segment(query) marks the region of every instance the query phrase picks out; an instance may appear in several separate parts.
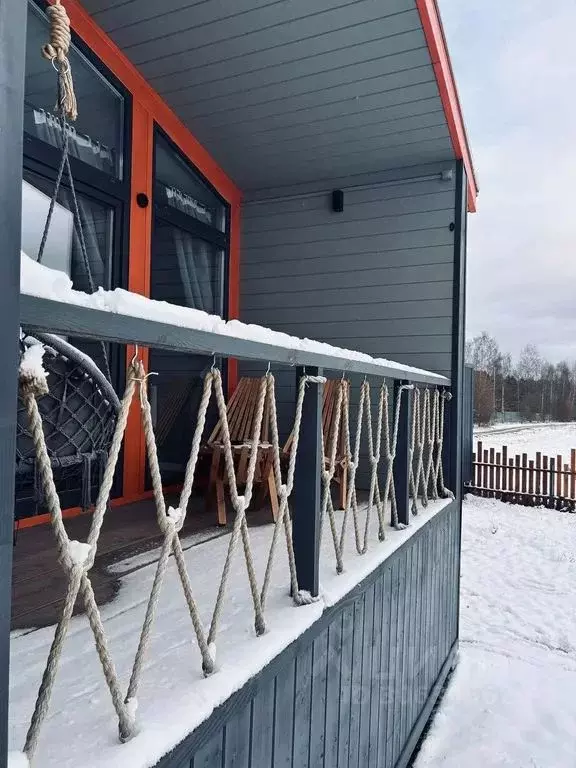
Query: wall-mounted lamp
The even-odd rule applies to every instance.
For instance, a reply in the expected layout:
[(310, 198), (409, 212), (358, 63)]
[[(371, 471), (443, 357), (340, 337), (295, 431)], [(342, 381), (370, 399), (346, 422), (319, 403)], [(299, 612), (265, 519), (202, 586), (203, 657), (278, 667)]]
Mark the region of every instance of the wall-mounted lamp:
[(344, 194), (343, 190), (333, 190), (332, 195), (332, 208), (333, 212), (343, 212), (344, 208)]

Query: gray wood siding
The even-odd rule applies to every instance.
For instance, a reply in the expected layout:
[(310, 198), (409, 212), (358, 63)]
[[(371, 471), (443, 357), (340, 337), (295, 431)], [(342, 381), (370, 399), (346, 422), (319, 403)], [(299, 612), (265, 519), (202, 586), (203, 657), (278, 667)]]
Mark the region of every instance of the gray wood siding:
[[(300, 337), (307, 337), (451, 376), (452, 359), (454, 234), (450, 229), (455, 209), (455, 181), (441, 181), (438, 173), (451, 165), (416, 166), (409, 173), (398, 171), (379, 176), (394, 183), (379, 186), (372, 175), (367, 188), (345, 191), (344, 213), (332, 213), (330, 189), (298, 190), (301, 194), (291, 199), (271, 199), (246, 202), (242, 218), (241, 287), (241, 319)], [(275, 367), (280, 437), (287, 438), (293, 421), (295, 392), (295, 372), (288, 367)], [(266, 364), (241, 363), (241, 375), (262, 375)], [(357, 402), (359, 381), (353, 377), (352, 403)], [(408, 180), (434, 175), (438, 177), (415, 181)], [(366, 473), (360, 468), (359, 483)]]
[(421, 529), (340, 603), (326, 611), (320, 620), (219, 709), (185, 741), (158, 764), (159, 768), (280, 768), (398, 768), (405, 766), (423, 729), (453, 660), (457, 641), (460, 506), (454, 501)]
[(451, 373), (454, 235), (449, 226), (454, 222), (455, 182), (438, 179), (411, 182), (406, 180), (446, 169), (438, 165), (411, 169), (409, 175), (389, 185), (345, 191), (344, 213), (331, 212), (330, 187), (320, 194), (288, 200), (246, 202), (242, 218), (241, 292), (241, 320), (261, 324), (296, 336), (312, 338), (447, 374)]

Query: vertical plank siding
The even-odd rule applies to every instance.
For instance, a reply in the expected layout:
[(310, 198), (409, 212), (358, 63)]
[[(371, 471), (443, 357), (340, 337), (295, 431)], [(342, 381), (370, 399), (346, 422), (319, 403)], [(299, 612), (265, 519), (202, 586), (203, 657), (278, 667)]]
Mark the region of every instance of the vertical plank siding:
[(544, 506), (559, 510), (576, 511), (576, 449), (572, 449), (569, 462), (561, 455), (549, 457), (537, 451), (533, 460), (525, 453), (509, 456), (509, 449), (506, 445), (499, 451), (483, 449), (482, 441), (478, 441), (476, 450), (472, 455), (472, 476), (466, 487), (470, 492), (486, 497), (496, 498), (513, 503), (529, 506)]
[(454, 658), (458, 632), (459, 505), (455, 501), (434, 517), (340, 603), (326, 610), (322, 618), (238, 692), (212, 714), (210, 718), (158, 764), (162, 768), (401, 768), (407, 764)]

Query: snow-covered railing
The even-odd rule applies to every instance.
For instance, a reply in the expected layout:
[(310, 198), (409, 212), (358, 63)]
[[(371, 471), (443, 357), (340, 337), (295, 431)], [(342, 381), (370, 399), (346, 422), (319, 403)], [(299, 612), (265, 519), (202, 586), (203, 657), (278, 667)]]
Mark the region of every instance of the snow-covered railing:
[[(178, 508), (165, 505), (144, 366), (136, 355), (128, 367), (126, 387), (87, 542), (69, 540), (42, 433), (42, 422), (36, 401), (48, 388), (39, 359), (22, 361), (20, 373), (21, 396), (29, 416), (43, 488), (51, 516), (60, 559), (68, 581), (68, 589), (23, 751), (32, 761), (47, 714), (58, 665), (76, 598), (82, 599), (118, 720), (121, 741), (130, 740), (137, 731), (137, 696), (167, 568), (173, 555), (205, 675), (217, 673), (216, 652), (222, 606), (227, 590), (232, 556), (244, 554), (252, 602), (245, 609), (253, 614), (256, 636), (266, 632), (266, 604), (276, 551), (284, 538), (288, 571), (284, 576), (297, 606), (313, 603), (319, 596), (320, 543), (323, 526), (330, 526), (337, 574), (346, 570), (344, 542), (351, 524), (358, 557), (380, 544), (390, 530), (407, 528), (413, 515), (427, 506), (428, 500), (452, 496), (444, 485), (442, 466), (445, 406), (449, 381), (443, 376), (358, 353), (219, 318), (119, 291), (99, 292), (90, 296), (73, 291), (65, 275), (24, 263), (21, 324), (26, 329), (205, 355), (295, 365), (296, 394), (290, 446), (280, 446), (276, 410), (275, 378), (270, 370), (261, 378), (254, 407), (253, 431), (244, 448), (242, 471), (235, 457), (220, 373), (215, 364), (205, 376), (202, 399), (195, 423), (190, 425), (191, 447)], [(130, 409), (139, 400), (159, 528), (163, 538), (129, 681), (118, 677), (90, 579)], [(235, 517), (224, 562), (214, 568), (220, 584), (208, 626), (204, 625), (180, 539), (196, 474), (208, 407), (213, 399), (220, 419), (226, 482)], [(256, 572), (246, 515), (259, 467), (262, 427), (266, 421), (269, 427), (266, 460), (272, 467), (276, 514), (263, 573)], [(335, 371), (332, 427), (325, 432), (323, 428), (323, 391), (326, 371)], [(332, 483), (337, 466), (345, 489), (340, 510), (333, 500)], [(358, 479), (364, 461), (369, 479), (362, 499)], [(351, 374), (362, 374), (364, 378), (354, 394)]]
[(236, 320), (227, 321), (202, 311), (154, 300), (120, 289), (105, 291), (101, 289), (91, 295), (72, 289), (72, 282), (65, 273), (45, 267), (22, 254), (20, 322), (29, 330), (42, 330), (54, 333), (169, 350), (308, 367), (319, 367), (327, 370), (398, 379), (439, 386), (450, 386), (450, 380), (439, 374), (309, 339), (302, 339), (256, 325), (246, 324)]

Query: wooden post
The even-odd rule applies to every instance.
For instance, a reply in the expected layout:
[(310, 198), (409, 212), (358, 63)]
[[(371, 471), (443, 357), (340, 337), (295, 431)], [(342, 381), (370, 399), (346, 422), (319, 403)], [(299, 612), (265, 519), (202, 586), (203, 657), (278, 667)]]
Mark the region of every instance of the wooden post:
[(550, 459), (549, 463), (550, 469), (549, 492), (549, 507), (554, 509), (555, 481), (555, 460), (552, 456)]
[(515, 457), (515, 474), (514, 491), (517, 495), (521, 490), (520, 477), (520, 466), (521, 462), (520, 455), (517, 454)]
[(411, 428), (412, 418), (412, 399), (410, 390), (400, 388), (410, 382), (404, 381), (394, 381), (394, 415), (399, 406), (399, 424), (395, 458), (393, 466), (393, 471), (398, 517), (398, 522), (409, 526), (411, 509), (409, 493)]
[(0, 231), (2, 239), (2, 254), (0, 260), (0, 356), (3, 374), (0, 378), (0, 768), (7, 766), (8, 738), (8, 708), (13, 532), (17, 395), (21, 226), (22, 153), (27, 4), (21, 0), (1, 0), (0, 5)]
[(536, 504), (540, 503), (539, 501), (541, 497), (541, 452), (536, 452), (536, 479), (535, 488), (536, 500)]
[[(319, 594), (319, 571), (321, 512), (321, 475), (323, 466), (322, 443), (322, 385), (310, 383), (304, 398), (298, 450), (296, 460), (293, 495), (293, 542), (299, 588), (310, 592), (314, 597)], [(322, 369), (306, 367), (306, 370), (298, 368), (296, 374), (296, 392), (302, 375), (307, 375), (322, 376)]]
[(528, 488), (528, 492), (530, 496), (530, 503), (533, 503), (534, 489), (534, 460), (529, 460), (529, 469)]
[(476, 471), (477, 469), (476, 478), (476, 487), (481, 488), (482, 486), (483, 471), (482, 467), (483, 457), (483, 443), (479, 440), (477, 444), (477, 451), (476, 456), (477, 464)]
[(546, 500), (548, 493), (548, 456), (542, 456), (542, 502), (546, 505)]
[(508, 450), (507, 446), (503, 446), (502, 449), (502, 490), (505, 492), (508, 488), (507, 476), (508, 474)]
[(557, 455), (556, 460), (556, 477), (557, 481), (556, 488), (556, 495), (559, 500), (562, 496), (562, 474), (561, 474), (563, 463), (561, 455)]
[(570, 473), (571, 471), (570, 480), (570, 497), (572, 500), (576, 500), (576, 449), (572, 449), (571, 452)]
[(494, 490), (494, 471), (495, 455), (495, 451), (493, 447), (489, 450), (489, 460), (490, 464), (489, 473), (489, 486), (491, 490)]
[(496, 491), (500, 492), (502, 488), (501, 481), (501, 452), (496, 452), (496, 468), (495, 483), (495, 487)]
[(527, 476), (528, 458), (526, 453), (522, 453), (522, 480), (521, 491), (524, 495), (527, 491)]

